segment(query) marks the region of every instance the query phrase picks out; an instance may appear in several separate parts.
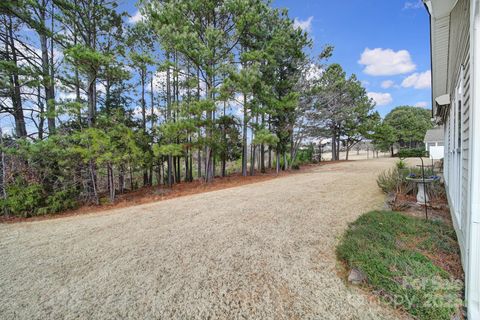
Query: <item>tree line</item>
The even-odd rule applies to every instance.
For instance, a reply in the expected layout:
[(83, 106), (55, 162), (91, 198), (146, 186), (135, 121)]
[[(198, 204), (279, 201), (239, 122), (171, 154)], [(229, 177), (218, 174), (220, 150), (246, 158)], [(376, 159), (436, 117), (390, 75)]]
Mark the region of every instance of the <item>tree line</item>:
[(375, 148), (381, 151), (390, 152), (393, 157), (396, 149), (415, 149), (417, 148), (424, 149), (424, 140), (427, 130), (433, 128), (433, 123), (431, 119), (431, 111), (421, 107), (405, 106), (398, 106), (389, 112), (382, 121), (377, 122), (373, 129), (372, 133), (369, 137)]
[(348, 151), (362, 140), (371, 136), (381, 120), (359, 80), (353, 75), (348, 77), (340, 65), (327, 63), (334, 49), (327, 45), (317, 57), (306, 54), (313, 45), (308, 34), (296, 26), (286, 10), (274, 8), (264, 0), (143, 0), (138, 3), (141, 19), (134, 19), (119, 9), (117, 0), (5, 0), (0, 6), (1, 31), (0, 110), (1, 140), (0, 205), (5, 214), (25, 216), (62, 211), (84, 203), (115, 202), (116, 195), (145, 186), (160, 185), (167, 186), (200, 179), (207, 183), (236, 169), (245, 177), (259, 172), (289, 170), (299, 162), (304, 142), (327, 137), (332, 140), (332, 159), (338, 159), (341, 146)]

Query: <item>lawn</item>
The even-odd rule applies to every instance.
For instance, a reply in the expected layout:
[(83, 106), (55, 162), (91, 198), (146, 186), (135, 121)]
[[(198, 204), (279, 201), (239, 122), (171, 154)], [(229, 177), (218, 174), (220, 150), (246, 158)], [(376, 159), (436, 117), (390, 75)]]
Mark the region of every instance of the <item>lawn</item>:
[(357, 268), (368, 278), (362, 285), (376, 294), (381, 301), (408, 312), (417, 319), (451, 319), (452, 315), (456, 313), (462, 303), (461, 299), (463, 287), (462, 275), (459, 271), (459, 250), (454, 231), (452, 227), (440, 221), (427, 221), (395, 212), (374, 211), (365, 214), (349, 226), (337, 249), (337, 256), (345, 265), (349, 269)]

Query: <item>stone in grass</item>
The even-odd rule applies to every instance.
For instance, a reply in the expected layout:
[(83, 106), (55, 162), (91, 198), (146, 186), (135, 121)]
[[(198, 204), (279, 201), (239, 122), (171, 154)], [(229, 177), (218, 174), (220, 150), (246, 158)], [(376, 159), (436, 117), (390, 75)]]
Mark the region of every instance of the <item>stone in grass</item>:
[(350, 272), (348, 277), (348, 281), (353, 284), (356, 285), (358, 285), (367, 280), (367, 276), (360, 270), (356, 268), (352, 268)]

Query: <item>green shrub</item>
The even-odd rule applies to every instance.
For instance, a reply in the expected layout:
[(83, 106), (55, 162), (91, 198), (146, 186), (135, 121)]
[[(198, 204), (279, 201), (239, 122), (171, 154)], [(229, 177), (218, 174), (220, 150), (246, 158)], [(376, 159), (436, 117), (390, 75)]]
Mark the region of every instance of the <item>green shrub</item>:
[(309, 145), (306, 147), (300, 148), (297, 153), (296, 160), (295, 158), (295, 163), (299, 164), (312, 163), (313, 161), (314, 149), (313, 145)]
[(400, 159), (400, 160), (397, 161), (396, 164), (397, 169), (402, 170), (402, 169), (406, 169), (407, 167), (407, 166), (406, 162)]
[(42, 205), (45, 198), (42, 186), (37, 183), (33, 183), (27, 184), (23, 179), (16, 179), (14, 183), (8, 185), (6, 189), (8, 197), (3, 202), (4, 209), (10, 214), (21, 217), (28, 217), (34, 215), (37, 209)]
[[(399, 193), (406, 195), (409, 194), (414, 195), (417, 191), (417, 184), (405, 178), (410, 175), (422, 176), (422, 169), (418, 167), (413, 167), (407, 168), (405, 161), (399, 160), (394, 168), (382, 172), (377, 178), (377, 184), (383, 192), (388, 194), (392, 192)], [(443, 183), (439, 180), (437, 180), (428, 184), (426, 189), (429, 196), (433, 199), (445, 199), (446, 197), (445, 189)], [(426, 178), (435, 174), (431, 168), (425, 168), (424, 170)]]
[(381, 189), (385, 193), (396, 192), (400, 192), (403, 184), (405, 181), (405, 177), (401, 170), (396, 167), (382, 172), (377, 178), (377, 184)]
[(428, 157), (428, 152), (422, 148), (416, 148), (418, 149), (411, 148), (413, 149), (402, 149), (398, 151), (397, 156), (401, 158), (418, 157)]
[(463, 285), (462, 281), (439, 266), (430, 258), (441, 255), (459, 259), (459, 249), (453, 228), (444, 223), (437, 221), (428, 221), (394, 212), (371, 212), (361, 216), (358, 220), (351, 224), (337, 248), (337, 256), (349, 268), (355, 268), (362, 271), (367, 276), (366, 287), (379, 295), (380, 300), (393, 306), (407, 311), (417, 319), (440, 319), (450, 320), (462, 304), (461, 300)]
[(46, 202), (46, 207), (42, 208), (38, 210), (38, 214), (44, 214), (60, 212), (66, 210), (75, 208), (77, 205), (77, 199), (76, 201), (77, 195), (75, 189), (67, 189), (58, 191), (47, 197)]
[(19, 217), (29, 217), (37, 215), (43, 215), (71, 209), (77, 206), (77, 192), (73, 189), (68, 189), (57, 191), (49, 195), (44, 189), (41, 184), (35, 183), (28, 183), (22, 179), (16, 179), (15, 182), (7, 186), (7, 199), (0, 201), (0, 207), (4, 213)]

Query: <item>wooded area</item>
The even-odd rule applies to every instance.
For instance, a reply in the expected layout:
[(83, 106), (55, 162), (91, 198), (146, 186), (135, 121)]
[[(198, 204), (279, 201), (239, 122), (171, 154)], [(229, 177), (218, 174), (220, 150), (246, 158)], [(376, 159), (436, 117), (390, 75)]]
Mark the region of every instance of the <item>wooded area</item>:
[(245, 176), (269, 170), (289, 170), (299, 162), (299, 154), (304, 143), (326, 138), (331, 139), (332, 159), (338, 161), (341, 146), (347, 151), (365, 138), (374, 139), (379, 148), (388, 150), (399, 139), (385, 134), (375, 134), (386, 128), (359, 80), (353, 75), (348, 77), (340, 65), (326, 63), (334, 49), (327, 45), (319, 56), (312, 57), (307, 54), (312, 42), (308, 34), (296, 26), (286, 10), (272, 8), (269, 2), (260, 0), (142, 0), (138, 5), (142, 18), (136, 21), (118, 9), (117, 0), (61, 0), (15, 1), (7, 0), (1, 2), (0, 123), (1, 151), (0, 206), (4, 214), (28, 216), (62, 211), (86, 203), (100, 203), (103, 198), (114, 202), (117, 194), (152, 185), (170, 186), (176, 183), (201, 179), (207, 183), (238, 169)]

